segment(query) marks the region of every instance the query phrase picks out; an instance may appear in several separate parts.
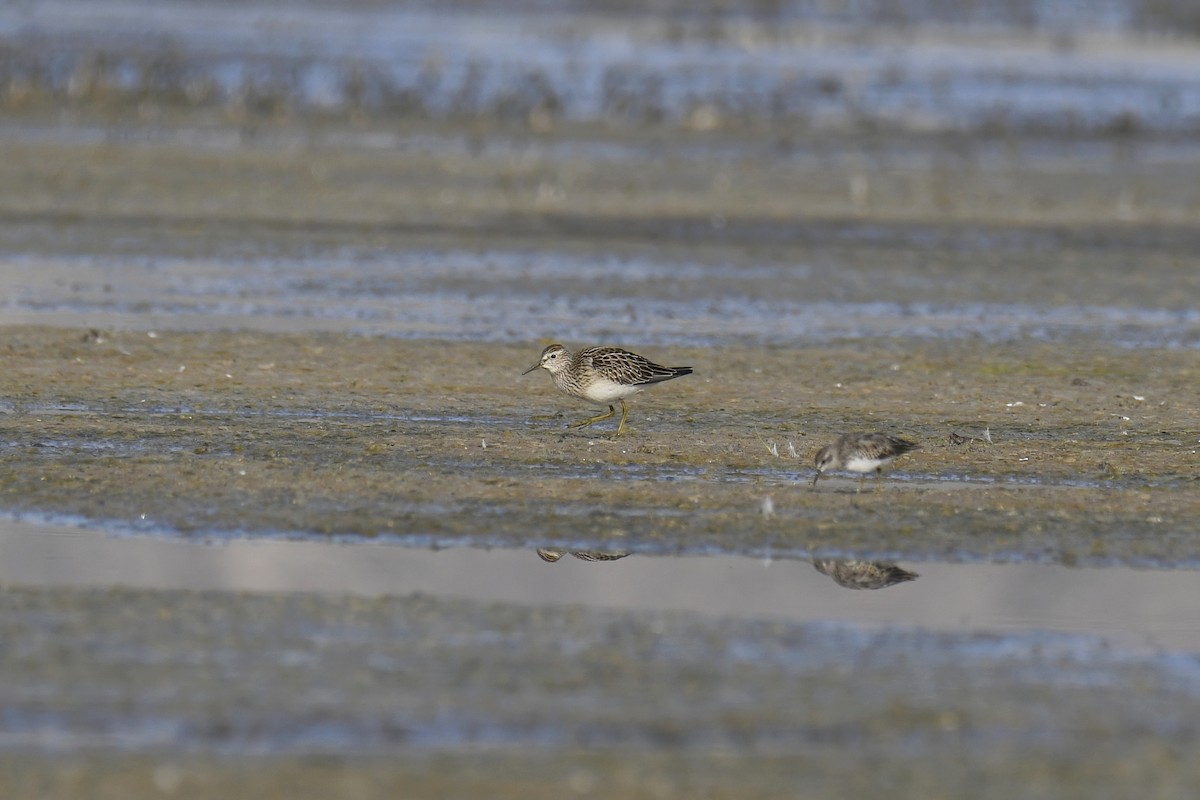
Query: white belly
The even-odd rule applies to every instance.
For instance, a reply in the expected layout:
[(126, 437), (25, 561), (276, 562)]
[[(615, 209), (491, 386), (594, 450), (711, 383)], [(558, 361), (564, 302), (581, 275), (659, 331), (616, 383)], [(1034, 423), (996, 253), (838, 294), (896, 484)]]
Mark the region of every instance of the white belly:
[(613, 403), (620, 399), (627, 398), (642, 391), (642, 387), (622, 384), (606, 379), (600, 378), (592, 382), (585, 391), (580, 394), (582, 398), (599, 405), (605, 405)]
[(870, 459), (858, 457), (853, 457), (848, 459), (844, 467), (848, 471), (862, 473), (867, 473), (872, 472), (884, 465), (888, 463), (891, 459)]

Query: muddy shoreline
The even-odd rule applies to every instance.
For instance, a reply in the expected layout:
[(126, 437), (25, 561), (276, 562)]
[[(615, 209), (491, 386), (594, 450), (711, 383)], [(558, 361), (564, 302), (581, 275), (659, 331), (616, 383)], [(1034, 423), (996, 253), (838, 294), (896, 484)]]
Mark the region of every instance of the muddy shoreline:
[[(5, 328), (4, 414), (1, 418), (9, 466), (0, 489), (0, 506), (16, 511), (86, 518), (107, 526), (186, 535), (386, 536), (444, 544), (617, 546), (637, 552), (743, 552), (795, 557), (852, 553), (913, 559), (1031, 559), (1065, 563), (1196, 564), (1200, 545), (1189, 523), (1200, 509), (1194, 474), (1195, 357), (1188, 351), (1116, 352), (1082, 342), (1073, 347), (940, 342), (901, 347), (868, 341), (804, 349), (669, 349), (662, 359), (697, 365), (697, 373), (634, 398), (628, 434), (614, 440), (611, 429), (568, 430), (590, 410), (558, 395), (544, 375), (519, 376), (539, 347), (314, 334), (104, 332), (100, 335), (38, 327)], [(916, 437), (926, 449), (899, 462), (895, 475), (857, 494), (851, 477), (809, 488), (812, 452), (842, 430), (878, 429)]]

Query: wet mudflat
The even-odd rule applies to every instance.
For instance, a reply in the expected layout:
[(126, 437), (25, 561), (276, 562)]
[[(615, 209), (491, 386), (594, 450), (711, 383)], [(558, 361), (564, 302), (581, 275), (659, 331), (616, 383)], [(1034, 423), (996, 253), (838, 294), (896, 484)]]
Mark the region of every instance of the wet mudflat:
[[(1043, 560), (1057, 562), (1191, 565), (1200, 551), (1190, 521), (1200, 510), (1196, 483), (1194, 357), (1191, 351), (1116, 351), (1084, 343), (1004, 344), (947, 341), (902, 348), (872, 341), (806, 348), (670, 348), (671, 360), (697, 365), (697, 373), (635, 397), (628, 435), (614, 439), (612, 425), (570, 430), (590, 409), (560, 396), (542, 374), (519, 375), (537, 355), (537, 345), (402, 340), (327, 334), (120, 332), (95, 336), (56, 328), (7, 328), (3, 421), (8, 472), (0, 488), (3, 505), (10, 510), (70, 515), (125, 529), (185, 534), (392, 536), (418, 543), (514, 546), (620, 547), (635, 552), (726, 552), (800, 557), (860, 552), (916, 558)], [(863, 486), (850, 476), (809, 487), (813, 451), (843, 430), (881, 428), (917, 438), (926, 448), (901, 460), (892, 475)]]
[[(350, 3), (334, 14), (299, 3), (247, 8), (188, 1), (148, 14), (135, 4), (27, 4), (1, 12), (0, 249), (0, 510), (24, 539), (1, 538), (0, 792), (4, 797), (407, 796), (836, 797), (881, 790), (908, 796), (1179, 796), (1196, 783), (1197, 651), (1188, 621), (1196, 563), (1200, 196), (1194, 131), (1200, 92), (1187, 4), (1111, 5), (1105, 15), (1037, 3), (946, 11), (909, 2), (903, 26), (889, 12), (660, 5), (658, 17), (607, 6), (414, 9)], [(544, 374), (520, 375), (548, 342), (618, 344), (696, 373), (633, 398), (629, 428), (567, 429), (593, 410), (558, 394)], [(835, 475), (810, 488), (812, 452), (842, 431), (875, 428), (921, 441), (881, 482)], [(669, 593), (675, 554), (755, 561), (779, 581), (700, 572), (747, 603)], [(306, 559), (241, 554), (264, 538), (316, 549)], [(189, 552), (166, 565), (152, 553), (236, 540), (219, 560)], [(921, 577), (855, 591), (897, 562)], [(431, 547), (493, 561), (456, 572)], [(1103, 569), (1103, 597), (1070, 589)], [(597, 601), (590, 589), (611, 577), (620, 602)], [(646, 570), (637, 593), (616, 578)]]

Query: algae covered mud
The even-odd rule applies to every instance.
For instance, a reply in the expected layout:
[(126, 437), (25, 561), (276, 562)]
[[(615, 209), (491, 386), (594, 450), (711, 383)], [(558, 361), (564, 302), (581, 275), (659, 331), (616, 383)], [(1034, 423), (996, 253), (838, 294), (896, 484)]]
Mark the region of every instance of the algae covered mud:
[[(931, 617), (880, 617), (889, 597), (915, 596), (958, 561), (1041, 563), (1041, 590), (1094, 568), (1162, 570), (1156, 599), (1184, 629), (1199, 559), (1200, 339), (1200, 60), (1187, 4), (1108, 3), (1103, 14), (1058, 3), (870, 5), (659, 4), (653, 14), (611, 3), (406, 6), (186, 3), (27, 3), (0, 10), (0, 455), (0, 511), (28, 537), (57, 535), (49, 522), (133, 537), (113, 559), (138, 559), (170, 541), (298, 539), (307, 547), (389, 548), (389, 564), (420, 547), (512, 548), (551, 575), (616, 575), (684, 553), (787, 563), (867, 612), (798, 617), (706, 605), (689, 613), (665, 603), (614, 607), (495, 590), (517, 572), (481, 569), (418, 597), (385, 579), (269, 583), (249, 570), (230, 583), (128, 581), (70, 536), (48, 549), (7, 547), (4, 578), (0, 766), (4, 796), (205, 796), (251, 787), (264, 796), (380, 795), (397, 785), (426, 796), (843, 797), (847, 787), (963, 797), (1009, 796), (1015, 782), (1061, 796), (1194, 785), (1198, 680), (1190, 630), (1154, 641), (1165, 654), (1108, 645), (1035, 618), (930, 631)], [(633, 398), (627, 431), (567, 429), (593, 412), (524, 370), (550, 342), (617, 345), (696, 372)], [(924, 444), (880, 481), (833, 476), (810, 489), (813, 453), (844, 430), (883, 430)], [(845, 560), (896, 561), (922, 576), (874, 591), (849, 592)], [(534, 551), (631, 554), (614, 563), (540, 563)], [(78, 584), (44, 581), (49, 561), (76, 559)]]
[[(1194, 563), (1199, 544), (1190, 521), (1200, 509), (1195, 477), (1194, 353), (1188, 350), (1117, 350), (1088, 343), (858, 342), (806, 347), (671, 348), (679, 361), (698, 364), (697, 374), (633, 399), (628, 433), (566, 428), (591, 412), (558, 394), (543, 376), (518, 374), (537, 352), (532, 345), (404, 340), (343, 335), (133, 331), (102, 334), (11, 326), (6, 332), (5, 423), (8, 472), (0, 492), (8, 510), (69, 515), (120, 529), (191, 535), (378, 536), (442, 545), (615, 547), (642, 553), (719, 552), (798, 557), (860, 553), (898, 556), (1170, 565)], [(811, 489), (812, 452), (846, 427), (900, 430), (922, 441), (926, 449), (903, 460), (893, 475), (856, 494), (851, 481), (833, 479)]]

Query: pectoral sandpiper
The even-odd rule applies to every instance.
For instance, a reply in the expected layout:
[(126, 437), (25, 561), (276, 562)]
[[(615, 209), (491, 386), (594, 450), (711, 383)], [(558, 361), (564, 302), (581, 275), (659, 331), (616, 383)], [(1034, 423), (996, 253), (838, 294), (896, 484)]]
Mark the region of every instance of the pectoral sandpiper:
[(551, 375), (557, 388), (565, 394), (602, 406), (608, 405), (608, 412), (576, 423), (571, 427), (585, 427), (610, 418), (615, 414), (614, 400), (620, 402), (622, 413), (616, 436), (620, 436), (628, 417), (628, 406), (624, 399), (644, 390), (647, 386), (693, 373), (691, 367), (665, 367), (650, 361), (643, 356), (615, 347), (588, 347), (572, 353), (560, 344), (551, 344), (544, 349), (538, 361), (521, 374), (526, 374), (538, 368), (546, 369)]

